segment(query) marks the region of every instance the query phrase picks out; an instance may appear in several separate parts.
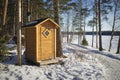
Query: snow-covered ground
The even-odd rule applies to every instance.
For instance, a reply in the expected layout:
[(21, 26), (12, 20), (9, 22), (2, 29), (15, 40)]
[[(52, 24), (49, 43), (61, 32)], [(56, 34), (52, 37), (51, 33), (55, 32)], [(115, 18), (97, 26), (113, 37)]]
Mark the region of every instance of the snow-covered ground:
[[(90, 55), (83, 52), (82, 51), (81, 49), (76, 49), (71, 46), (67, 45), (69, 44), (64, 43), (63, 46), (63, 53), (68, 57), (66, 58), (59, 58), (65, 63), (61, 64), (57, 64), (42, 66), (38, 67), (40, 66), (33, 65), (26, 62), (25, 63), (24, 55), (23, 53), (23, 57), (22, 55), (24, 65), (20, 66), (17, 66), (13, 64), (17, 63), (17, 59), (16, 50), (10, 52), (14, 54), (5, 61), (6, 62), (0, 63), (0, 80), (105, 80), (105, 75), (106, 73), (104, 65), (101, 64), (98, 59), (93, 57)], [(24, 49), (23, 50), (24, 52)]]
[[(2, 63), (0, 63), (0, 80), (120, 80), (120, 67), (119, 69), (120, 63), (120, 55), (118, 54), (112, 54), (106, 51), (102, 52), (94, 48), (92, 48), (89, 46), (84, 47), (86, 46), (77, 45), (77, 38), (76, 40), (76, 37), (73, 41), (73, 43), (76, 43), (76, 44), (71, 44), (63, 43), (63, 52), (66, 57), (67, 55), (67, 58), (61, 58), (59, 59), (65, 63), (61, 64), (56, 64), (41, 66), (37, 66), (31, 63), (27, 62), (26, 62), (24, 54), (22, 55), (22, 59), (23, 65), (21, 66), (14, 65), (17, 63), (17, 55), (16, 48), (13, 49), (15, 50), (10, 51), (12, 54), (9, 58)], [(117, 37), (118, 36), (114, 37), (113, 46), (115, 46), (114, 48), (116, 47), (117, 43)], [(8, 45), (8, 48), (12, 48), (10, 46), (14, 47), (13, 43)], [(108, 41), (106, 37), (103, 41), (104, 44), (105, 42), (105, 40)], [(89, 37), (87, 37), (89, 41), (92, 39)], [(24, 46), (22, 49), (22, 52), (24, 52)], [(67, 39), (64, 39), (64, 43), (65, 41)], [(106, 49), (108, 48), (103, 47)], [(91, 44), (90, 42), (88, 43)], [(107, 44), (109, 43), (105, 43)], [(114, 50), (113, 48), (112, 50)]]
[(82, 49), (82, 52), (85, 53), (86, 53), (92, 56), (93, 57), (98, 59), (103, 66), (104, 64), (104, 66), (106, 73), (106, 77), (105, 75), (106, 79), (107, 80), (120, 80), (120, 54), (112, 54), (108, 52), (105, 51), (105, 52), (98, 51), (97, 49), (89, 47), (90, 46), (86, 46), (86, 47), (74, 44), (67, 44), (72, 47), (72, 48), (77, 50), (78, 49)]
[[(110, 39), (111, 36), (102, 35), (102, 42), (103, 50), (104, 48), (107, 52), (108, 51)], [(111, 50), (110, 52), (112, 53), (116, 53), (117, 49), (118, 42), (119, 36), (114, 36), (113, 38)], [(92, 35), (86, 35), (86, 38), (90, 47), (92, 44)], [(79, 36), (75, 35), (73, 37), (72, 43), (77, 44), (78, 44), (78, 37)], [(96, 48), (96, 36), (94, 36), (94, 48)], [(66, 42), (67, 41), (65, 36), (63, 39), (63, 42)]]

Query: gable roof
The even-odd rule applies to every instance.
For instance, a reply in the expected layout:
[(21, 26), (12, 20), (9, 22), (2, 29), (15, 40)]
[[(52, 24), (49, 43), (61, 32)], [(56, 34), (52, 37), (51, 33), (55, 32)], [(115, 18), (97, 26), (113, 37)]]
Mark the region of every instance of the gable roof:
[(41, 24), (49, 20), (50, 21), (56, 25), (58, 29), (58, 27), (60, 27), (58, 24), (51, 19), (49, 18), (40, 18), (42, 19), (35, 20), (26, 24), (27, 25), (21, 26), (23, 27), (21, 28), (32, 27), (38, 24)]

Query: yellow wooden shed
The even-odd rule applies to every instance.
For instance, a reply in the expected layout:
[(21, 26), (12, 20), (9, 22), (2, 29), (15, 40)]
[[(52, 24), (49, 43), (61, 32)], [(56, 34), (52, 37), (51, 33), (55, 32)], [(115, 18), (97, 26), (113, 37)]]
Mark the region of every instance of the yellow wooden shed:
[(59, 25), (52, 20), (53, 19), (48, 18), (46, 19), (41, 19), (33, 21), (24, 26), (23, 26), (25, 30), (25, 36), (26, 46), (25, 44), (26, 49), (25, 53), (26, 59), (35, 63), (38, 62), (48, 60), (57, 58), (56, 57), (56, 32), (58, 27), (59, 29)]

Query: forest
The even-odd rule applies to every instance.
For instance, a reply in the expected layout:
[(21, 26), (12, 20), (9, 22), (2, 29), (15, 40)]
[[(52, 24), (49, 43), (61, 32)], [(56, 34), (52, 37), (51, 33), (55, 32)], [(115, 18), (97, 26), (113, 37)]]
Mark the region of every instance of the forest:
[[(103, 22), (109, 23), (111, 34), (112, 32), (111, 37), (109, 45), (109, 52), (111, 49), (113, 36), (115, 31), (120, 31), (120, 23), (119, 25), (120, 19), (120, 1), (118, 0), (0, 0), (0, 56), (5, 54), (7, 51), (6, 47), (3, 45), (6, 43), (11, 39), (17, 37), (18, 51), (20, 52), (19, 50), (22, 43), (24, 43), (24, 39), (21, 44), (21, 34), (22, 35), (24, 35), (24, 29), (22, 29), (22, 26), (34, 20), (37, 20), (43, 18), (50, 18), (52, 19), (62, 27), (60, 28), (62, 29), (58, 30), (57, 37), (59, 41), (56, 43), (60, 45), (59, 46), (60, 52), (62, 49), (62, 47), (60, 47), (62, 38), (60, 38), (61, 34), (61, 30), (62, 31), (66, 32), (67, 38), (67, 39), (68, 44), (71, 40), (75, 32), (79, 32), (80, 33), (78, 37), (78, 43), (79, 45), (84, 44), (82, 45), (87, 45), (87, 41), (85, 36), (86, 34), (86, 30), (89, 26), (92, 30), (92, 36), (96, 35), (96, 48), (100, 48), (99, 49), (101, 52), (103, 50), (102, 45), (102, 41), (101, 36), (104, 23)], [(119, 53), (120, 53), (120, 32), (119, 34), (118, 47), (116, 52)], [(68, 32), (72, 32), (72, 34), (73, 35), (69, 36)], [(94, 42), (92, 39), (92, 43)], [(111, 16), (112, 18), (109, 17)], [(82, 38), (83, 35), (83, 40)], [(72, 15), (72, 19), (71, 17)], [(99, 42), (99, 46), (98, 44)]]

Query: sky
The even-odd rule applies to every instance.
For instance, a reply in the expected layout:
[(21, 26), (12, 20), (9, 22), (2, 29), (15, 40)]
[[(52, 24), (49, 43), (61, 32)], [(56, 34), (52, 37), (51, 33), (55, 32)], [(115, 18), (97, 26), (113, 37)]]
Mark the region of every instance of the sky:
[[(112, 30), (113, 18), (114, 16), (113, 16), (113, 12), (111, 12), (109, 13), (108, 18), (110, 19), (108, 21), (102, 20), (102, 17), (101, 20), (102, 22), (101, 22), (101, 25), (102, 25), (102, 31), (111, 31)], [(65, 14), (62, 14), (63, 22), (64, 25), (62, 26), (63, 27), (62, 30), (66, 31), (67, 28), (67, 19), (68, 19), (68, 17), (66, 13)], [(69, 31), (71, 31), (72, 30), (72, 21), (74, 16), (75, 16), (74, 11), (70, 11), (70, 16), (69, 16), (69, 26), (70, 26)], [(88, 26), (87, 26), (87, 24), (86, 24), (86, 31), (92, 31), (92, 28)], [(88, 17), (86, 21), (87, 21), (91, 19), (91, 16), (90, 17)], [(118, 29), (115, 30), (120, 31), (120, 27)], [(116, 23), (116, 25), (119, 25), (119, 22), (118, 23)], [(90, 5), (91, 3), (87, 4)], [(76, 1), (76, 0), (73, 0), (73, 1)], [(84, 3), (85, 3), (85, 2)], [(89, 6), (90, 7), (90, 6)], [(119, 20), (120, 21), (120, 20)]]

